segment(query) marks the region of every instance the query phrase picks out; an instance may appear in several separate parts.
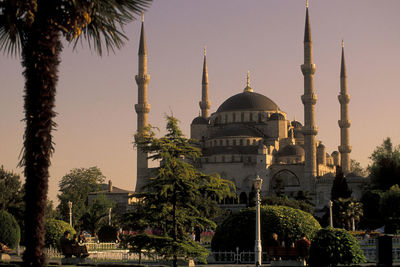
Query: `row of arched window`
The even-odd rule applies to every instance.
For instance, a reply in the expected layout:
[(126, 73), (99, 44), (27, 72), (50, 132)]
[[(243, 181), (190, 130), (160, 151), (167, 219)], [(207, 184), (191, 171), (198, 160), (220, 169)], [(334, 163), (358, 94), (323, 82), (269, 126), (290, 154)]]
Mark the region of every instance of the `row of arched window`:
[(260, 139), (252, 138), (246, 139), (240, 138), (242, 139), (224, 139), (212, 140), (206, 141), (206, 147), (228, 146), (241, 146), (248, 145), (246, 146), (253, 145), (258, 145)]

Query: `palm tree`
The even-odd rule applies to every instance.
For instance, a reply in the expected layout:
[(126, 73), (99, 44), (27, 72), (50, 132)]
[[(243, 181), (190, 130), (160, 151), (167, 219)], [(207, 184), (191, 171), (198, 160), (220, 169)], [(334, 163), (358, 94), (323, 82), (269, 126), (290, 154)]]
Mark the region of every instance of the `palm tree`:
[(9, 54), (20, 55), (22, 59), (23, 73), (25, 79), (24, 104), (26, 126), (24, 136), (24, 146), (23, 155), (20, 165), (24, 167), (26, 195), (25, 229), (26, 250), (23, 257), (26, 266), (46, 266), (46, 259), (43, 252), (44, 244), (46, 201), (47, 197), (50, 160), (54, 150), (52, 138), (52, 132), (56, 126), (54, 120), (55, 114), (54, 107), (59, 64), (62, 47), (62, 37), (76, 45), (81, 39), (87, 39), (89, 47), (93, 48), (101, 55), (105, 47), (107, 51), (120, 48), (127, 38), (122, 31), (122, 27), (134, 19), (134, 15), (139, 14), (150, 5), (151, 0), (0, 0), (0, 49)]

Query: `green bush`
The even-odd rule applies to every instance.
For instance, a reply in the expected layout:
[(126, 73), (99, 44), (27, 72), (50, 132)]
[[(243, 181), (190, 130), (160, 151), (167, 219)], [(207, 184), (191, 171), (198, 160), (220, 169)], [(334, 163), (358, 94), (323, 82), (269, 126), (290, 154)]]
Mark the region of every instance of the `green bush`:
[(98, 237), (100, 242), (115, 242), (117, 239), (117, 232), (118, 232), (117, 228), (114, 227), (109, 225), (105, 225), (101, 227), (98, 233)]
[[(261, 237), (263, 246), (263, 250), (266, 250), (267, 243), (271, 237), (272, 233), (277, 233), (280, 240), (289, 233), (294, 241), (300, 239), (300, 234), (305, 233), (308, 238), (313, 238), (316, 232), (321, 228), (319, 224), (311, 214), (294, 208), (283, 206), (261, 206)], [(247, 208), (231, 215), (218, 226), (213, 237), (211, 245), (213, 251), (235, 251), (237, 246), (242, 251), (253, 251), (255, 238), (255, 208)]]
[(0, 210), (0, 242), (6, 245), (10, 248), (14, 249), (18, 244), (20, 240), (20, 228), (16, 220), (11, 214), (4, 210)]
[(366, 262), (365, 257), (355, 237), (351, 235), (347, 230), (328, 227), (317, 232), (316, 237), (312, 241), (310, 251), (309, 265), (321, 267), (336, 266), (339, 264), (357, 264)]
[(74, 228), (64, 221), (60, 220), (51, 219), (47, 221), (46, 222), (46, 228), (45, 243), (46, 247), (59, 247), (59, 241), (60, 239), (63, 235), (65, 231), (70, 231), (72, 238), (72, 235), (76, 234), (76, 232)]

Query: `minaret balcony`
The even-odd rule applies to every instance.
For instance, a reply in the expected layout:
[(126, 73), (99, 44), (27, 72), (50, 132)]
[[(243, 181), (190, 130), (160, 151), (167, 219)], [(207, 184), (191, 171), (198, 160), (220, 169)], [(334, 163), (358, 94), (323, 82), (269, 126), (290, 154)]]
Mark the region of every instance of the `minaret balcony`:
[(150, 112), (150, 108), (151, 108), (150, 104), (146, 103), (138, 103), (140, 104), (135, 104), (135, 109), (137, 113), (148, 113)]
[(351, 121), (349, 120), (338, 120), (338, 124), (340, 128), (349, 128), (351, 125)]
[(339, 152), (342, 153), (351, 153), (352, 149), (352, 147), (348, 145), (342, 145), (338, 147)]
[(341, 105), (342, 104), (348, 104), (350, 100), (350, 95), (346, 94), (340, 94), (339, 96), (338, 94), (338, 99)]
[(137, 84), (141, 84), (148, 83), (150, 79), (150, 75), (148, 74), (137, 74), (135, 77), (135, 79), (137, 83)]
[(317, 135), (318, 131), (318, 127), (316, 126), (303, 126), (301, 130), (301, 131), (303, 134), (304, 135)]
[(301, 70), (304, 76), (305, 75), (313, 75), (315, 73), (316, 69), (316, 65), (311, 63), (305, 63), (301, 65)]
[(311, 94), (303, 95), (301, 97), (302, 102), (304, 105), (309, 104), (315, 105), (317, 101), (317, 95), (314, 93)]
[(211, 105), (211, 102), (207, 101), (203, 102), (204, 101), (200, 101), (199, 104), (200, 108), (203, 109), (210, 109)]

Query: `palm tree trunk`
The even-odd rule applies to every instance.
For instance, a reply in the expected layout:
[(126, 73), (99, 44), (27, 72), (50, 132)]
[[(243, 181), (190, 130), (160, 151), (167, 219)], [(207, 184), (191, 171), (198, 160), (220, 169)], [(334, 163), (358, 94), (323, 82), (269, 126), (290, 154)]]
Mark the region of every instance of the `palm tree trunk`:
[(24, 154), (21, 163), (25, 167), (24, 172), (26, 179), (25, 187), (26, 193), (25, 198), (26, 208), (24, 220), (25, 224), (25, 236), (26, 248), (23, 258), (25, 266), (47, 266), (46, 258), (44, 253), (45, 239), (45, 214), (47, 197), (50, 160), (53, 150), (51, 133), (55, 125), (53, 119), (55, 115), (54, 107), (55, 103), (56, 86), (58, 79), (58, 67), (60, 62), (59, 58), (62, 48), (59, 31), (48, 20), (49, 14), (46, 5), (39, 5), (42, 9), (38, 10), (35, 21), (28, 32), (23, 48), (22, 59), (22, 64), (24, 68), (25, 86), (24, 104), (26, 125), (24, 137)]

